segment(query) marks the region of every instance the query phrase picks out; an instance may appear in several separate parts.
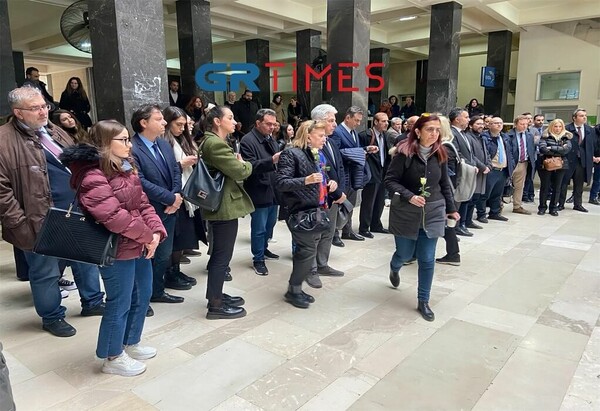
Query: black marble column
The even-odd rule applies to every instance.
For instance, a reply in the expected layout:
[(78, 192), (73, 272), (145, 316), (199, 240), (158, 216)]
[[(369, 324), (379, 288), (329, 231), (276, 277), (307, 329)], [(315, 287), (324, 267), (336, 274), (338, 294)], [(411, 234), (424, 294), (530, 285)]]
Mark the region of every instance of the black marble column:
[(308, 83), (306, 82), (307, 66), (312, 70), (318, 73), (323, 69), (323, 64), (312, 65), (319, 62), (319, 53), (321, 49), (321, 32), (315, 30), (307, 29), (296, 32), (296, 53), (297, 75), (297, 94), (298, 100), (307, 111), (307, 115), (317, 105), (323, 101), (323, 84), (321, 80), (317, 80), (313, 74), (309, 71), (310, 79)]
[[(349, 106), (353, 105), (363, 108), (365, 118), (359, 129), (364, 129), (366, 125), (368, 93), (366, 89), (369, 83), (366, 73), (366, 67), (369, 63), (370, 35), (370, 18), (371, 0), (327, 0), (327, 42), (328, 62), (331, 66), (331, 91), (326, 91), (326, 95), (331, 104), (338, 108), (338, 120), (342, 121), (344, 113)], [(339, 67), (344, 63), (356, 63), (358, 67)], [(345, 91), (353, 87), (356, 91)]]
[(96, 94), (96, 103), (98, 119), (115, 119), (129, 126), (132, 112), (141, 104), (157, 103), (163, 106), (168, 105), (168, 92), (162, 0), (95, 0), (89, 2), (90, 26), (92, 48), (94, 83)]
[(269, 108), (271, 102), (270, 69), (264, 65), (270, 61), (269, 42), (261, 39), (253, 39), (245, 41), (246, 47), (246, 62), (254, 64), (259, 68), (260, 72), (259, 76), (255, 82), (259, 90), (258, 92), (254, 91), (253, 96), (260, 104), (264, 108)]
[(16, 87), (15, 74), (15, 69), (13, 64), (12, 47), (12, 43), (8, 10), (7, 0), (0, 0), (0, 81), (0, 117), (4, 117), (11, 113), (10, 107), (7, 100), (7, 96), (10, 91)]
[(24, 57), (23, 52), (13, 51), (12, 56), (13, 54), (13, 61), (15, 73), (15, 77), (17, 85), (20, 86), (25, 82), (25, 72)]
[(428, 73), (426, 111), (448, 113), (451, 108), (455, 107), (457, 99), (458, 65), (459, 64), (460, 34), (462, 14), (462, 6), (455, 2), (448, 2), (431, 6), (431, 16)]
[(426, 111), (427, 89), (428, 60), (420, 60), (416, 62), (416, 78), (414, 102), (418, 114)]
[(176, 5), (180, 68), (182, 93), (190, 95), (200, 95), (205, 103), (215, 101), (214, 91), (209, 91), (201, 90), (198, 86), (195, 80), (195, 75), (196, 71), (201, 65), (213, 62), (211, 31), (210, 6), (209, 2), (205, 0), (177, 0)]
[(487, 66), (496, 67), (496, 80), (495, 87), (485, 88), (484, 95), (484, 105), (486, 113), (498, 115), (504, 119), (509, 119), (510, 113), (507, 107), (508, 88), (512, 43), (512, 32), (508, 31), (489, 32), (488, 39)]
[[(386, 48), (376, 48), (370, 50), (370, 55), (369, 60), (370, 64), (375, 63), (379, 63), (383, 64), (383, 67), (374, 67), (370, 69), (370, 73), (379, 77), (383, 78), (383, 88), (379, 91), (371, 91), (368, 95), (373, 101), (377, 110), (383, 100), (387, 100), (389, 93), (389, 76), (390, 50)], [(369, 78), (369, 88), (378, 88), (381, 86), (379, 80), (373, 78)]]

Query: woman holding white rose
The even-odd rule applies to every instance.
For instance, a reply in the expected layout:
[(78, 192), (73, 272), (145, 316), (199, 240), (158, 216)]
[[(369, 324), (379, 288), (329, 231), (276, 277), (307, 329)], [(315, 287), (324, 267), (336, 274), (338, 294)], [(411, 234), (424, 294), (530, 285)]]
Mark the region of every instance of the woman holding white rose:
[(439, 118), (433, 114), (423, 113), (415, 123), (407, 138), (396, 147), (392, 160), (385, 178), (386, 189), (394, 193), (390, 206), (389, 229), (395, 237), (396, 248), (390, 263), (390, 281), (394, 287), (398, 287), (400, 282), (399, 271), (403, 264), (411, 259), (415, 253), (418, 261), (418, 310), (426, 321), (434, 321), (434, 314), (429, 306), (429, 300), (435, 265), (435, 254), (437, 239), (443, 236), (446, 217), (459, 221), (460, 217), (455, 206), (448, 174), (446, 149), (442, 146), (440, 134), (441, 126)]

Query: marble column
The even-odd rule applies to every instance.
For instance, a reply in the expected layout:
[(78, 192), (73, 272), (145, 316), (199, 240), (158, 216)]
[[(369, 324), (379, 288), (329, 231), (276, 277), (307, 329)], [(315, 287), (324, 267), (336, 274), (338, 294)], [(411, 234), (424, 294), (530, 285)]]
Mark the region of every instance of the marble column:
[(462, 6), (454, 1), (431, 6), (431, 15), (429, 53), (426, 110), (430, 112), (441, 112), (447, 114), (452, 108), (456, 106), (460, 41), (460, 34), (462, 14)]
[(261, 39), (253, 39), (245, 41), (246, 49), (246, 62), (254, 64), (258, 67), (260, 72), (258, 77), (255, 82), (260, 91), (256, 92), (253, 92), (254, 99), (257, 100), (262, 108), (269, 108), (271, 101), (270, 69), (264, 65), (270, 61), (269, 42)]
[(162, 0), (95, 0), (89, 2), (90, 26), (92, 49), (94, 86), (96, 93), (96, 103), (98, 119), (116, 119), (129, 127), (132, 112), (141, 104), (159, 104), (164, 107), (168, 105), (168, 92)]
[[(374, 67), (370, 69), (370, 73), (383, 79), (383, 88), (379, 91), (371, 91), (368, 96), (373, 100), (377, 111), (382, 101), (387, 99), (389, 95), (389, 74), (390, 54), (390, 50), (386, 48), (376, 48), (370, 50), (369, 63), (377, 63), (383, 64), (383, 67)], [(381, 85), (379, 80), (373, 78), (369, 78), (369, 88), (379, 88)]]
[(484, 93), (484, 105), (486, 113), (498, 115), (507, 121), (511, 114), (507, 108), (508, 89), (510, 65), (512, 45), (512, 32), (506, 31), (489, 32), (488, 37), (487, 66), (496, 67), (496, 72), (495, 87), (486, 87)]
[(426, 111), (427, 87), (428, 61), (429, 60), (420, 60), (416, 62), (416, 75), (415, 94), (413, 100), (418, 114)]
[[(313, 70), (318, 73), (323, 69), (324, 64), (319, 64), (313, 65), (313, 63), (321, 63), (318, 59), (320, 55), (321, 45), (321, 32), (311, 29), (307, 29), (296, 32), (296, 56), (297, 78), (297, 93), (298, 100), (307, 111), (308, 116), (312, 109), (323, 101), (323, 84), (321, 80), (316, 79), (311, 70)], [(310, 77), (308, 83), (306, 79), (307, 70)]]
[(198, 68), (204, 64), (213, 62), (210, 10), (210, 3), (205, 0), (177, 0), (176, 4), (177, 24), (182, 94), (197, 95), (201, 96), (204, 102), (215, 102), (214, 91), (206, 91), (199, 88), (195, 80), (195, 74)]
[[(343, 120), (344, 114), (348, 107), (354, 105), (363, 109), (365, 119), (359, 128), (361, 130), (366, 128), (367, 106), (368, 94), (367, 89), (369, 82), (366, 73), (366, 67), (369, 63), (370, 35), (370, 18), (371, 0), (327, 0), (327, 61), (331, 66), (331, 86), (329, 91), (325, 84), (327, 100), (338, 109), (338, 121)], [(352, 67), (344, 67), (345, 63), (351, 63), (358, 66)]]
[(15, 73), (15, 77), (17, 85), (20, 86), (25, 82), (25, 72), (24, 57), (23, 52), (17, 51), (13, 51), (12, 56), (13, 54), (13, 61)]
[(11, 110), (7, 100), (7, 96), (10, 91), (16, 87), (15, 74), (15, 69), (13, 63), (11, 34), (7, 0), (0, 0), (0, 61), (2, 62), (0, 65), (0, 118), (4, 117), (10, 114)]

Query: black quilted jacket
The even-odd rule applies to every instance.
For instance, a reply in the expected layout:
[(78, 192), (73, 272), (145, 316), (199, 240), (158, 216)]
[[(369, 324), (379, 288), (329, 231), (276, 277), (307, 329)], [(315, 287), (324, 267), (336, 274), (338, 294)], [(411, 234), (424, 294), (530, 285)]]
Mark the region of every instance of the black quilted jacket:
[(277, 168), (276, 181), (276, 190), (280, 192), (278, 197), (288, 209), (290, 213), (311, 209), (319, 206), (319, 184), (313, 184), (305, 185), (305, 178), (311, 174), (320, 172), (309, 149), (303, 150), (299, 148), (288, 148), (281, 152)]

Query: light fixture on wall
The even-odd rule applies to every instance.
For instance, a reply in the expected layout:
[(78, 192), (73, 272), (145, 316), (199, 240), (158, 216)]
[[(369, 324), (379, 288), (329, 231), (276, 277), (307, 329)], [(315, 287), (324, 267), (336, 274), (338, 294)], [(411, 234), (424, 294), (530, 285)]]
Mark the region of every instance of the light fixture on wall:
[(402, 22), (409, 21), (417, 19), (417, 16), (405, 16), (407, 17), (402, 17), (396, 20), (399, 22)]

